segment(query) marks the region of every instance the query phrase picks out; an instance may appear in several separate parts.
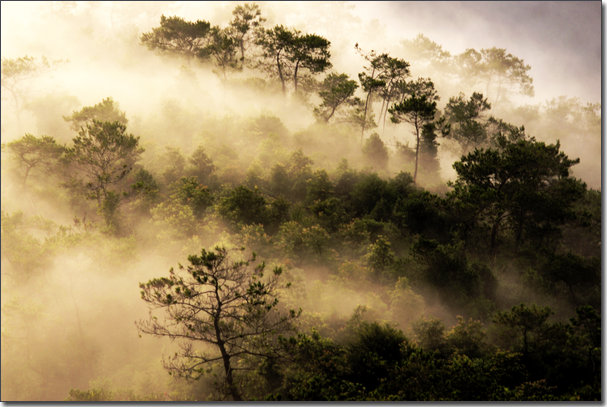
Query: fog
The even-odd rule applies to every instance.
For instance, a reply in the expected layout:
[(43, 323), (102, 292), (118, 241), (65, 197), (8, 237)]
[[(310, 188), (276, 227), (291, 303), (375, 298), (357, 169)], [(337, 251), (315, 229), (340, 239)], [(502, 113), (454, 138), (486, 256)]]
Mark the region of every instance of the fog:
[[(313, 168), (335, 171), (344, 157), (353, 170), (373, 167), (361, 154), (358, 131), (350, 133), (316, 124), (312, 108), (320, 102), (316, 95), (303, 99), (291, 93), (283, 96), (278, 87), (259, 88), (248, 82), (251, 71), (233, 72), (226, 81), (207, 64), (150, 51), (140, 43), (140, 35), (158, 26), (161, 15), (204, 20), (225, 27), (230, 21), (236, 2), (3, 2), (1, 6), (1, 51), (3, 60), (28, 56), (50, 64), (16, 84), (17, 100), (2, 87), (2, 145), (29, 134), (53, 136), (60, 144), (69, 145), (76, 134), (63, 117), (110, 96), (126, 114), (128, 132), (138, 136), (144, 151), (140, 163), (159, 179), (170, 164), (166, 148), (176, 148), (187, 157), (201, 144), (214, 162), (222, 179), (238, 182), (268, 176), (274, 164), (288, 164), (293, 151), (300, 149), (314, 161)], [(168, 340), (138, 335), (134, 322), (146, 318), (148, 309), (140, 298), (139, 283), (161, 275), (193, 253), (221, 242), (234, 245), (247, 243), (244, 237), (232, 234), (230, 226), (217, 217), (196, 221), (194, 235), (185, 235), (170, 219), (137, 215), (125, 221), (128, 233), (116, 237), (95, 228), (89, 231), (78, 222), (96, 217), (91, 205), (71, 205), (69, 195), (50, 174), (32, 173), (26, 189), (16, 174), (17, 166), (3, 147), (2, 168), (3, 253), (2, 258), (2, 400), (65, 400), (71, 389), (110, 388), (141, 395), (188, 391), (190, 385), (170, 379), (160, 362), (173, 346)], [(592, 188), (600, 188), (600, 123), (582, 117), (587, 103), (600, 103), (600, 6), (595, 2), (527, 2), (520, 4), (500, 2), (259, 2), (266, 27), (281, 24), (330, 39), (333, 70), (356, 79), (365, 61), (354, 51), (354, 44), (407, 59), (408, 50), (402, 43), (422, 33), (454, 55), (471, 48), (503, 47), (530, 65), (536, 93), (533, 97), (516, 96), (508, 107), (497, 111), (500, 117), (516, 125), (525, 125), (529, 135), (554, 144), (559, 138), (565, 153), (582, 161), (573, 172)], [(453, 325), (458, 310), (447, 307), (433, 290), (414, 292), (404, 279), (397, 285), (383, 285), (370, 278), (350, 279), (347, 267), (362, 268), (353, 256), (352, 264), (341, 265), (337, 274), (313, 262), (299, 264), (287, 273), (295, 288), (284, 301), (302, 308), (302, 328), (333, 320), (346, 321), (360, 305), (375, 319), (391, 322), (410, 334), (413, 321), (433, 316)], [(439, 138), (440, 180), (424, 185), (442, 193), (456, 174), (451, 165), (462, 155), (453, 141)], [(439, 69), (422, 72), (410, 61), (413, 74), (435, 78), (441, 107), (461, 90), (469, 97), (473, 89), (457, 89)], [(381, 135), (395, 158), (395, 141), (413, 145), (412, 129), (388, 123)], [(378, 171), (382, 176), (395, 176), (402, 168), (396, 159)], [(263, 119), (278, 118), (284, 127), (284, 136), (276, 123), (264, 134)], [(506, 297), (508, 284), (519, 285), (504, 278), (502, 289)], [(558, 109), (569, 109), (571, 116), (561, 117)]]

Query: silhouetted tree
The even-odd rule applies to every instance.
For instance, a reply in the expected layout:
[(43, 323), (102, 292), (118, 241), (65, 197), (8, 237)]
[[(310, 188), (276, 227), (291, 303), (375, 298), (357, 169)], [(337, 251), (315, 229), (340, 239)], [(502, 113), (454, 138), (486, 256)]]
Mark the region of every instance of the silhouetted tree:
[(434, 120), (437, 111), (436, 104), (437, 97), (435, 93), (433, 83), (429, 80), (420, 77), (418, 80), (410, 85), (409, 92), (401, 102), (394, 105), (389, 110), (391, 114), (391, 120), (395, 123), (399, 123), (402, 121), (406, 121), (414, 126), (414, 134), (416, 138), (416, 143), (415, 168), (413, 178), (415, 183), (417, 178), (421, 133), (424, 125)]
[[(202, 250), (200, 254), (188, 256), (189, 265), (175, 269), (171, 268), (168, 277), (156, 278), (140, 285), (142, 299), (150, 305), (150, 318), (137, 324), (140, 332), (179, 340), (180, 349), (173, 358), (165, 362), (165, 367), (171, 372), (184, 377), (197, 379), (207, 371), (209, 365), (221, 363), (225, 375), (226, 391), (234, 400), (242, 400), (242, 394), (235, 377), (235, 371), (250, 368), (252, 361), (276, 356), (274, 341), (278, 335), (292, 329), (290, 322), (300, 314), (296, 311), (282, 312), (278, 309), (281, 268), (276, 266), (271, 273), (265, 274), (265, 262), (257, 262), (254, 255), (245, 260), (239, 259), (236, 253), (219, 246), (212, 250)], [(212, 352), (206, 352), (197, 347), (199, 343), (211, 345)], [(164, 319), (157, 319), (158, 310), (164, 314)]]
[(142, 44), (146, 45), (150, 49), (156, 49), (162, 52), (166, 52), (185, 56), (189, 59), (196, 58), (206, 59), (209, 54), (208, 47), (210, 43), (211, 24), (206, 21), (197, 20), (196, 22), (190, 22), (176, 16), (170, 17), (166, 17), (162, 14), (160, 22), (160, 27), (153, 28), (151, 32), (142, 34), (141, 39)]
[(252, 36), (265, 20), (261, 15), (260, 7), (254, 3), (244, 3), (246, 4), (236, 6), (232, 12), (233, 18), (230, 23), (230, 27), (237, 46), (240, 48), (240, 56), (241, 66), (245, 66), (245, 51), (248, 45), (252, 40)]

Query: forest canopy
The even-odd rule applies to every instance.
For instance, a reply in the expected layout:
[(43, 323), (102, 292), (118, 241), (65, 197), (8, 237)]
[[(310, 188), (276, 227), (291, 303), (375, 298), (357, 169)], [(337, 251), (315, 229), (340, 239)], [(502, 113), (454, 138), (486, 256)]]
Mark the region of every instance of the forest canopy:
[(181, 14), (179, 8), (154, 5), (153, 25), (143, 26), (134, 18), (126, 30), (93, 37), (98, 45), (110, 37), (113, 57), (95, 83), (78, 82), (76, 73), (87, 71), (76, 61), (26, 55), (2, 57), (2, 401), (355, 401), (594, 401), (602, 399), (601, 297), (601, 195), (595, 150), (600, 149), (601, 105), (566, 96), (533, 105), (539, 80), (527, 58), (500, 45), (454, 50), (422, 34), (391, 45), (362, 31), (352, 31), (347, 42), (315, 24), (297, 24), (268, 4), (226, 3), (215, 13)]

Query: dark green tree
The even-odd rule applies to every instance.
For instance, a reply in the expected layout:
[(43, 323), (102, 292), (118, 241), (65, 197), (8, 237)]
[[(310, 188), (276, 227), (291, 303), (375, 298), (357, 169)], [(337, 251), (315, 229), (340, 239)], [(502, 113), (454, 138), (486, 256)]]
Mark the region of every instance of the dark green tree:
[(549, 307), (539, 307), (534, 304), (530, 306), (521, 304), (513, 307), (510, 311), (499, 312), (495, 314), (494, 321), (498, 324), (508, 327), (514, 330), (515, 350), (522, 351), (523, 355), (528, 355), (531, 350), (533, 350), (538, 340), (537, 336), (545, 325), (547, 320), (553, 313)]
[(465, 100), (463, 94), (450, 98), (445, 108), (445, 116), (447, 128), (445, 136), (453, 139), (460, 143), (464, 152), (467, 152), (474, 148), (487, 145), (488, 134), (486, 121), (483, 116), (484, 112), (490, 109), (491, 105), (487, 101), (482, 94), (474, 92), (469, 100)]
[(405, 96), (401, 102), (393, 105), (389, 110), (391, 116), (391, 120), (395, 123), (406, 121), (414, 126), (414, 134), (416, 138), (415, 161), (415, 167), (413, 177), (415, 183), (417, 178), (421, 133), (424, 125), (434, 120), (437, 110), (436, 98), (437, 98), (432, 81), (420, 77), (416, 82), (413, 83), (409, 89), (411, 93)]
[(379, 55), (373, 50), (365, 54), (357, 43), (355, 46), (356, 51), (367, 61), (368, 65), (364, 67), (364, 71), (358, 74), (360, 85), (361, 83), (361, 88), (366, 94), (361, 121), (361, 145), (363, 139), (365, 130), (367, 127), (367, 116), (372, 104), (372, 95), (386, 86), (386, 81), (381, 77), (382, 67), (383, 69), (382, 63), (388, 56), (388, 54), (381, 54)]
[(160, 21), (160, 26), (153, 28), (151, 32), (142, 34), (141, 38), (141, 42), (151, 50), (155, 49), (163, 52), (186, 56), (189, 59), (197, 58), (206, 59), (209, 55), (208, 47), (210, 43), (211, 24), (206, 21), (197, 20), (196, 22), (190, 22), (176, 16), (168, 17), (162, 15)]
[(508, 224), (512, 230), (517, 244), (522, 241), (525, 230), (529, 236), (545, 242), (558, 231), (558, 225), (563, 223), (572, 213), (572, 204), (583, 195), (585, 185), (570, 176), (570, 168), (580, 160), (570, 160), (561, 150), (559, 143), (549, 145), (532, 139), (515, 142), (503, 142), (501, 151), (491, 149), (474, 151), (454, 164), (458, 177), (454, 185), (454, 198), (472, 207), (476, 223), (486, 223), (490, 229), (490, 244), (492, 249), (496, 246), (499, 231), (504, 223)]
[(390, 101), (398, 99), (402, 92), (404, 80), (409, 74), (409, 64), (405, 61), (401, 59), (391, 57), (386, 53), (378, 54), (373, 50), (368, 53), (364, 53), (357, 43), (354, 48), (368, 63), (363, 72), (359, 73), (359, 79), (362, 89), (366, 94), (362, 119), (361, 140), (367, 127), (367, 113), (372, 110), (373, 100), (373, 94), (379, 94), (382, 98), (382, 108), (379, 118), (383, 113), (385, 117)]
[(436, 141), (437, 137), (437, 126), (435, 122), (423, 124), (421, 136), (419, 158), (420, 156), (420, 167), (425, 179), (431, 181), (435, 181), (440, 180), (440, 165), (438, 157), (438, 149), (439, 143)]
[(114, 215), (122, 196), (127, 189), (123, 182), (134, 166), (143, 150), (139, 145), (139, 138), (126, 132), (126, 126), (119, 122), (103, 122), (95, 120), (80, 129), (79, 134), (73, 140), (73, 146), (66, 151), (69, 162), (73, 169), (72, 175), (74, 184), (83, 188), (88, 198), (96, 200), (99, 210), (103, 213), (107, 226), (114, 226)]
[(330, 43), (327, 39), (315, 34), (306, 34), (302, 35), (298, 34), (289, 48), (289, 59), (293, 67), (293, 81), (295, 93), (298, 89), (298, 79), (300, 74), (300, 70), (304, 69), (313, 74), (320, 73), (331, 67), (329, 47)]
[(385, 129), (385, 124), (388, 111), (391, 105), (394, 101), (398, 101), (402, 97), (406, 90), (406, 78), (408, 78), (410, 73), (409, 68), (409, 63), (402, 59), (387, 56), (383, 58), (382, 65), (382, 72), (380, 76), (385, 82), (385, 87), (379, 89), (379, 95), (382, 99), (382, 103), (379, 116), (378, 116), (382, 121), (382, 133)]
[(250, 189), (244, 186), (238, 186), (229, 192), (219, 203), (219, 212), (226, 218), (236, 223), (253, 224), (264, 224), (267, 219), (267, 213), (266, 200), (259, 190), (255, 189)]
[(208, 187), (200, 183), (196, 177), (183, 177), (172, 184), (170, 198), (176, 200), (181, 204), (189, 206), (192, 210), (194, 215), (199, 218), (202, 217), (205, 211), (213, 202), (213, 198), (208, 189)]
[(352, 105), (354, 102), (353, 95), (358, 86), (355, 80), (349, 80), (349, 77), (345, 74), (330, 73), (324, 80), (321, 85), (321, 89), (319, 92), (322, 102), (319, 106), (314, 109), (314, 112), (316, 116), (327, 122), (333, 117), (337, 109), (343, 105)]
[(218, 68), (223, 78), (225, 79), (227, 75), (227, 71), (231, 69), (233, 70), (238, 68), (237, 51), (237, 44), (235, 40), (231, 35), (229, 29), (223, 29), (219, 27), (212, 27), (209, 35), (210, 39), (207, 51), (214, 63)]
[(290, 56), (290, 52), (297, 37), (300, 33), (295, 30), (291, 30), (281, 25), (278, 25), (271, 29), (260, 29), (256, 38), (256, 44), (261, 47), (264, 59), (261, 62), (262, 66), (266, 71), (280, 80), (283, 94), (286, 94), (286, 84), (292, 71)]

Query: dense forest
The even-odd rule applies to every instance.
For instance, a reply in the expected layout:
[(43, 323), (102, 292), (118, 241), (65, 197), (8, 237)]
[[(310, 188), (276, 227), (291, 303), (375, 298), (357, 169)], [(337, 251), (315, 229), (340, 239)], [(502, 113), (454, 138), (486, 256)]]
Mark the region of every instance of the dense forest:
[[(157, 79), (162, 86), (124, 81), (137, 105), (153, 113), (131, 114), (116, 95), (90, 96), (96, 102), (84, 105), (74, 96), (38, 91), (69, 71), (70, 61), (27, 55), (2, 59), (2, 400), (135, 401), (261, 400), (502, 400), (601, 400), (601, 194), (600, 190), (601, 106), (565, 96), (537, 105), (519, 103), (534, 94), (532, 67), (506, 49), (494, 47), (452, 53), (424, 35), (402, 41), (398, 52), (367, 48), (364, 37), (353, 39), (349, 51), (358, 63), (356, 77), (333, 69), (331, 38), (280, 24), (269, 24), (262, 5), (235, 2), (228, 25), (164, 14), (150, 31), (138, 32), (129, 52), (150, 66), (141, 76)], [(236, 108), (221, 114), (225, 103)]]

